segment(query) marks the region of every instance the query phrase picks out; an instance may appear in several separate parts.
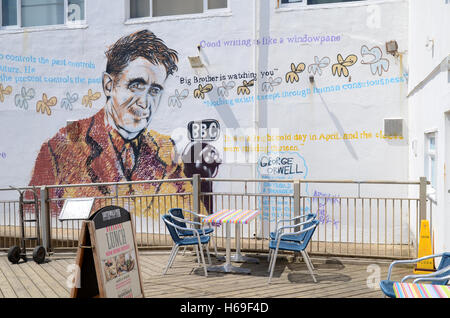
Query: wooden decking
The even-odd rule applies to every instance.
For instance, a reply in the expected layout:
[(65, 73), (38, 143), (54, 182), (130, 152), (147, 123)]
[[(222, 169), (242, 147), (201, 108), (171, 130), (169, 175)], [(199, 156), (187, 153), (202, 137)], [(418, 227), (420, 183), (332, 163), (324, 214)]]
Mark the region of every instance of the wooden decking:
[[(195, 255), (188, 251), (183, 257), (181, 250), (171, 268), (166, 275), (161, 275), (169, 256), (169, 252), (150, 252), (142, 251), (140, 255), (140, 265), (143, 281), (145, 296), (151, 298), (273, 298), (322, 298), (326, 297), (343, 298), (357, 297), (362, 298), (379, 298), (384, 296), (376, 285), (375, 289), (369, 288), (367, 282), (374, 282), (379, 268), (381, 280), (386, 278), (389, 262), (385, 261), (365, 259), (312, 258), (318, 283), (314, 283), (304, 263), (290, 256), (278, 259), (271, 285), (267, 284), (267, 273), (268, 263), (265, 255), (256, 255), (260, 260), (260, 264), (237, 264), (235, 265), (253, 269), (251, 275), (215, 273), (208, 273), (208, 277), (204, 277), (203, 269), (198, 266)], [(0, 297), (9, 298), (68, 298), (70, 291), (66, 284), (69, 275), (68, 266), (74, 263), (75, 254), (53, 254), (44, 264), (38, 265), (31, 260), (12, 265), (3, 253), (0, 257)], [(412, 273), (412, 267), (394, 267), (393, 280)], [(212, 264), (219, 264), (213, 255)]]

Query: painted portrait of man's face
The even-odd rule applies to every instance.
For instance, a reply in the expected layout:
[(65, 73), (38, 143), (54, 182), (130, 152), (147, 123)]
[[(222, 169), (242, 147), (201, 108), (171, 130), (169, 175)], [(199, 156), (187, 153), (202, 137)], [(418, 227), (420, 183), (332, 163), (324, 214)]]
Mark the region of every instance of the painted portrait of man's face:
[(160, 102), (164, 84), (168, 76), (177, 71), (178, 56), (176, 51), (167, 47), (161, 39), (157, 37), (149, 30), (143, 30), (124, 36), (111, 45), (105, 53), (107, 60), (106, 70), (103, 74), (103, 89), (107, 99), (105, 107), (108, 124), (117, 130), (124, 139), (132, 140), (142, 131), (147, 128)]
[(108, 74), (104, 73), (104, 89), (111, 102), (110, 114), (116, 126), (120, 129), (124, 130), (129, 133), (138, 133), (147, 127), (160, 102), (161, 96), (163, 92), (164, 84), (167, 77), (166, 70), (164, 66), (157, 64), (153, 64), (145, 58), (140, 57), (131, 61), (122, 71), (114, 77)]

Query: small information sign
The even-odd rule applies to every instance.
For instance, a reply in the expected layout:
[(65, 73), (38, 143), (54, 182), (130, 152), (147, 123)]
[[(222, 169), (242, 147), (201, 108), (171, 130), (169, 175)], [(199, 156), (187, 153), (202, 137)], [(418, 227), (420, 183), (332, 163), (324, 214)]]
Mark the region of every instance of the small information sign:
[(58, 219), (61, 221), (72, 220), (87, 220), (91, 212), (95, 198), (77, 198), (73, 199), (66, 199), (63, 206), (62, 210)]

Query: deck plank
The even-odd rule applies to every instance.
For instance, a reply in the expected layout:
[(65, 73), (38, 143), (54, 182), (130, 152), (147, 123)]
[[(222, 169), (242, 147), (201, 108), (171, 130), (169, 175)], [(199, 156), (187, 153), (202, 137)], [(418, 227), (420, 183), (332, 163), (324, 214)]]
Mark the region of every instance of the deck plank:
[(30, 281), (34, 283), (34, 284), (39, 290), (45, 298), (56, 298), (57, 294), (52, 290), (46, 281), (42, 279), (34, 269), (31, 264), (36, 264), (38, 267), (39, 265), (33, 262), (28, 262), (22, 265), (21, 268), (25, 274), (26, 274)]
[(40, 265), (35, 263), (29, 263), (30, 267), (49, 285), (52, 290), (56, 295), (55, 297), (63, 298), (67, 298), (69, 295), (68, 291), (60, 284), (66, 282), (61, 282), (50, 274), (48, 272), (45, 268), (49, 265), (44, 263)]
[[(4, 297), (7, 298), (16, 298), (17, 296), (13, 288), (6, 277), (3, 273), (1, 269), (3, 266), (0, 266), (0, 290), (1, 290)], [(1, 261), (0, 264), (1, 265)]]
[(49, 261), (49, 262), (44, 265), (46, 266), (42, 266), (42, 270), (43, 268), (47, 273), (49, 275), (55, 279), (58, 283), (59, 287), (60, 286), (68, 292), (70, 292), (70, 290), (66, 285), (65, 283), (67, 278), (70, 273), (65, 273), (65, 275), (61, 275), (61, 273), (54, 267), (56, 262), (58, 261)]
[[(27, 298), (31, 297), (30, 295), (19, 279), (11, 268), (9, 262), (6, 258), (1, 258), (0, 261), (0, 267), (4, 275), (14, 290), (15, 293), (18, 298)], [(20, 264), (16, 264), (12, 266), (20, 266)]]
[[(268, 263), (266, 258), (259, 254), (260, 264), (235, 264), (233, 265), (252, 269), (252, 275), (216, 273), (208, 272), (208, 278), (204, 276), (203, 268), (198, 265), (196, 255), (189, 251), (183, 256), (181, 250), (172, 266), (165, 275), (162, 274), (169, 257), (169, 252), (156, 252), (146, 251), (140, 253), (139, 258), (145, 296), (149, 298), (249, 298), (324, 298), (328, 297), (339, 298), (381, 298), (385, 295), (378, 289), (372, 289), (367, 286), (367, 279), (372, 272), (367, 272), (368, 265), (377, 263), (380, 268), (380, 279), (386, 278), (389, 262), (368, 259), (360, 263), (348, 259), (341, 262), (339, 257), (327, 258), (323, 257), (313, 258), (315, 273), (318, 282), (314, 283), (304, 262), (300, 260), (294, 260), (290, 257), (280, 257), (277, 262), (272, 283), (268, 285)], [(15, 297), (70, 297), (70, 289), (66, 284), (67, 277), (71, 274), (67, 270), (68, 266), (75, 263), (75, 254), (69, 254), (63, 255), (57, 253), (50, 257), (42, 264), (36, 264), (32, 261), (13, 265), (9, 264), (5, 256), (0, 256), (0, 297), (10, 298)], [(406, 267), (394, 268), (392, 279), (398, 279), (412, 272), (412, 268)], [(212, 254), (211, 259), (214, 265), (221, 264)]]
[(18, 264), (10, 265), (11, 269), (30, 295), (31, 298), (43, 298), (44, 296), (40, 289), (35, 285), (35, 281), (34, 281), (31, 276), (30, 278), (24, 270), (27, 266), (27, 265), (28, 264), (24, 263), (19, 265)]

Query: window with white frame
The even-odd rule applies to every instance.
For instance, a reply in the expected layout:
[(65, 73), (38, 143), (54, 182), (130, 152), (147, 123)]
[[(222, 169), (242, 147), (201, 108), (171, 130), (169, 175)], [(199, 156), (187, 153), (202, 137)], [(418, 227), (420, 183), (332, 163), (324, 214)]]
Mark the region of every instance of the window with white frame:
[(167, 16), (189, 14), (203, 13), (210, 10), (223, 9), (228, 8), (228, 0), (129, 0), (129, 18), (135, 18), (152, 17)]
[(323, 4), (334, 3), (347, 2), (364, 1), (362, 0), (281, 0), (281, 5), (284, 6), (288, 6), (292, 4), (299, 4), (308, 5)]
[(85, 20), (85, 0), (1, 0), (1, 24), (2, 28), (29, 27), (55, 25), (59, 25), (80, 22)]
[(434, 193), (436, 189), (436, 184), (437, 162), (436, 136), (436, 132), (425, 133), (425, 175), (430, 183), (430, 190), (432, 190), (428, 192)]

